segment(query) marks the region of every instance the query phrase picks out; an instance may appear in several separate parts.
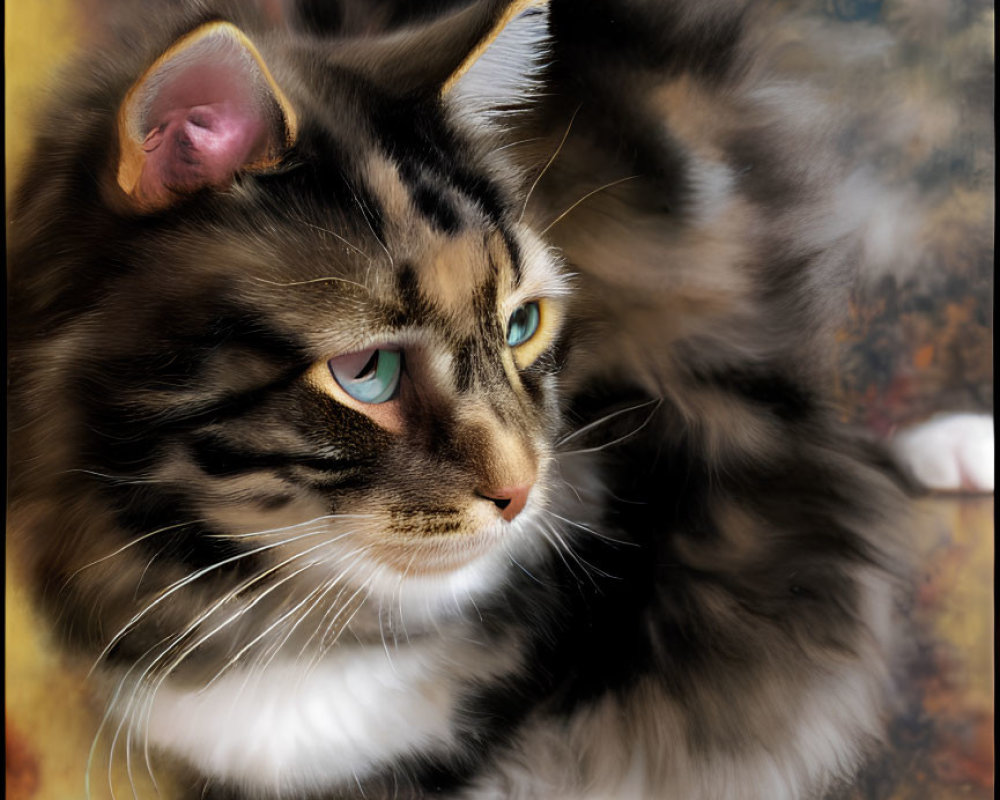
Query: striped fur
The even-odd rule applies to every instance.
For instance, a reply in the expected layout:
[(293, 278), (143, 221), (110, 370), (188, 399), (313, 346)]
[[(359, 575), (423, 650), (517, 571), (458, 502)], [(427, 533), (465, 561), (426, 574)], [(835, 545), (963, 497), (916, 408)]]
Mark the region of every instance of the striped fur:
[[(826, 342), (856, 241), (818, 219), (843, 171), (822, 130), (793, 124), (757, 35), (762, 22), (744, 4), (628, 2), (614, 9), (554, 2), (544, 60), (528, 54), (538, 91), (484, 105), (481, 67), (450, 96), (439, 90), (507, 9), (488, 2), (378, 37), (297, 34), (304, 10), (278, 31), (242, 6), (226, 13), (252, 39), (298, 117), (297, 139), (277, 165), (192, 194), (157, 212), (133, 208), (114, 186), (115, 116), (130, 86), (178, 37), (209, 17), (202, 9), (123, 29), (128, 44), (112, 64), (93, 58), (65, 89), (40, 137), (32, 178), (21, 190), (12, 224), (13, 515), (20, 533), (17, 548), (70, 649), (94, 661), (112, 753), (139, 763), (148, 749), (191, 778), (193, 796), (250, 797), (809, 798), (841, 788), (880, 737), (894, 536), (905, 504), (894, 468), (881, 452), (839, 428), (826, 402)], [(402, 350), (406, 368), (398, 398), (382, 407), (350, 399), (329, 372), (328, 359), (382, 344)], [(507, 346), (507, 318), (525, 301), (541, 303), (542, 329), (521, 348)], [(484, 487), (531, 483), (526, 509), (508, 522)]]

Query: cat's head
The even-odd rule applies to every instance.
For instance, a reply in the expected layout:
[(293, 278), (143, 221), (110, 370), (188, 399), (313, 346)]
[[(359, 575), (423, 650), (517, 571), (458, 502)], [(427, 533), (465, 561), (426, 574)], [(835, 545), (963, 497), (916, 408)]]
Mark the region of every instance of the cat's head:
[(486, 583), (512, 550), (529, 544), (545, 507), (557, 413), (554, 389), (565, 282), (552, 255), (520, 220), (521, 209), (499, 156), (456, 115), (452, 95), (472, 60), (517, 6), (488, 2), (421, 28), (369, 39), (327, 42), (249, 31), (224, 19), (190, 21), (168, 32), (145, 33), (140, 51), (100, 70), (57, 109), (14, 220), (13, 264), (16, 507), (37, 572), (79, 637), (131, 660), (166, 638), (179, 649), (217, 625), (220, 633), (196, 647), (237, 652), (250, 638), (243, 613), (250, 605), (267, 622), (294, 606), (311, 631), (335, 635), (367, 593), (391, 595), (402, 585), (422, 586), (427, 600)]

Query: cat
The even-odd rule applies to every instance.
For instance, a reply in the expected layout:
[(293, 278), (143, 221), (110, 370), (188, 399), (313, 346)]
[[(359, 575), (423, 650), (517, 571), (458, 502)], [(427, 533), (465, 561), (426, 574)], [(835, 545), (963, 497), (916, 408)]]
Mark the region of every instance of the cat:
[(11, 221), (12, 516), (16, 550), (68, 651), (94, 661), (94, 689), (106, 707), (101, 733), (136, 770), (166, 764), (195, 797), (815, 798), (844, 788), (878, 742), (885, 705), (892, 602), (910, 482), (881, 448), (844, 428), (824, 396), (831, 367), (827, 342), (845, 302), (856, 235), (829, 223), (830, 190), (845, 173), (823, 117), (798, 118), (806, 96), (781, 83), (780, 58), (756, 37), (771, 12), (748, 4), (627, 2), (585, 5), (484, 2), (413, 20), (405, 29), (340, 36), (308, 31), (294, 5), (283, 25), (251, 5), (177, 5), (137, 22), (125, 18), (111, 45), (76, 70), (44, 125)]

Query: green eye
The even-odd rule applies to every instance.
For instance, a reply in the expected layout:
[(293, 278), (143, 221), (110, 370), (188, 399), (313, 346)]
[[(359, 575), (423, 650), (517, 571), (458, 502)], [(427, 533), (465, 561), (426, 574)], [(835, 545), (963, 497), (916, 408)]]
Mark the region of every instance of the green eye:
[(532, 301), (520, 305), (514, 310), (509, 319), (507, 329), (507, 342), (510, 347), (516, 347), (530, 340), (538, 330), (540, 322), (540, 315), (539, 302)]
[(370, 349), (332, 358), (329, 362), (331, 374), (344, 391), (353, 398), (365, 403), (378, 404), (394, 399), (398, 389), (402, 368), (402, 355), (400, 351), (387, 349)]

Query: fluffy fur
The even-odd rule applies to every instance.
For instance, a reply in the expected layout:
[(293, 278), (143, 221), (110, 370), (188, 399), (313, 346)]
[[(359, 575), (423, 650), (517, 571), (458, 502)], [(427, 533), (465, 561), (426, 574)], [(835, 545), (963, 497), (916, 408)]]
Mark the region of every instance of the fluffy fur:
[[(176, 191), (165, 208), (137, 204), (116, 182), (119, 107), (156, 58), (210, 16), (201, 8), (124, 28), (114, 58), (93, 58), (64, 91), (41, 135), (32, 176), (20, 193), (12, 227), (13, 510), (20, 554), (69, 648), (94, 660), (112, 752), (143, 769), (156, 758), (189, 777), (192, 793), (221, 797), (566, 797), (817, 798), (848, 782), (881, 735), (895, 534), (904, 513), (903, 480), (881, 450), (841, 428), (828, 404), (828, 336), (844, 303), (854, 257), (874, 235), (843, 212), (842, 193), (861, 179), (835, 147), (816, 87), (785, 82), (778, 52), (760, 35), (773, 21), (747, 4), (620, 1), (612, 6), (553, 3), (548, 20), (531, 11), (500, 44), (521, 44), (529, 91), (484, 102), (483, 64), (468, 64), (511, 9), (487, 2), (380, 35), (305, 34), (301, 8), (283, 27), (245, 8), (221, 9), (253, 42), (297, 117), (297, 136), (276, 164), (242, 169), (229, 182)], [(384, 405), (359, 402), (335, 379), (330, 360), (375, 348), (404, 352), (400, 392)], [(527, 303), (539, 303), (541, 327), (527, 342), (510, 345), (510, 318)], [(527, 504), (513, 520), (501, 515), (515, 490), (530, 487)]]

